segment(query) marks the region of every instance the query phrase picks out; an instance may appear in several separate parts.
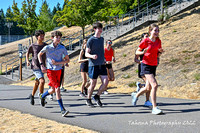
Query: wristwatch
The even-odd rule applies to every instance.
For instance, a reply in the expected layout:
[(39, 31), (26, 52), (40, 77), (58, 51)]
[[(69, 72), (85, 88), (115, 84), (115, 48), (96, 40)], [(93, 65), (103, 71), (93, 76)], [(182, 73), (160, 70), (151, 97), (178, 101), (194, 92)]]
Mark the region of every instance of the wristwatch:
[(43, 65), (43, 63), (40, 63), (40, 65)]

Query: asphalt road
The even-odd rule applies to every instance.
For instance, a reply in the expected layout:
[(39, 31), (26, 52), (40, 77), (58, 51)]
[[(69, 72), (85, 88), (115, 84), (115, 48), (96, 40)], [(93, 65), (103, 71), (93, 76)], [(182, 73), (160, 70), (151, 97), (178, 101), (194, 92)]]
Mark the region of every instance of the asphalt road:
[(32, 91), (32, 87), (17, 86), (13, 86), (0, 84), (0, 107), (7, 108), (12, 110), (16, 110), (43, 118), (52, 120), (63, 123), (74, 125), (85, 128), (101, 132), (110, 133), (137, 133), (156, 133), (198, 133), (200, 130), (200, 100), (191, 100), (168, 98), (157, 98), (158, 104), (160, 109), (164, 111), (164, 115), (155, 115), (151, 114), (151, 109), (143, 106), (145, 98), (142, 95), (138, 101), (138, 106), (134, 107), (131, 104), (131, 96), (127, 94), (110, 94), (101, 96), (104, 107), (100, 108), (100, 107), (91, 108), (87, 107), (85, 103), (85, 99), (79, 97), (79, 91), (69, 91), (62, 94), (64, 105), (70, 112), (67, 117), (62, 117), (60, 113), (60, 109), (58, 104), (56, 100), (51, 101), (47, 100), (48, 104), (44, 107), (39, 104), (40, 102), (39, 98), (36, 96), (35, 102), (34, 106), (30, 105), (29, 99), (27, 98)]

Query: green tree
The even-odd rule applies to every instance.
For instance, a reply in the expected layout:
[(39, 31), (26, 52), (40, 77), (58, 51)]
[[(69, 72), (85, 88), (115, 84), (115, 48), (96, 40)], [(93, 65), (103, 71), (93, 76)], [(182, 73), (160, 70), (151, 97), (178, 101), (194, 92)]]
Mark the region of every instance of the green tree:
[(60, 3), (58, 1), (56, 8), (57, 11), (61, 11), (62, 10), (60, 6)]
[(41, 29), (45, 31), (45, 32), (53, 30), (56, 25), (53, 20), (53, 17), (52, 17), (50, 9), (46, 1), (46, 0), (42, 3), (42, 6), (39, 12), (38, 20), (39, 20), (37, 29)]
[(52, 16), (54, 16), (56, 14), (57, 10), (55, 6), (54, 7), (52, 11)]
[(2, 8), (0, 11), (0, 35), (5, 35), (6, 33), (5, 20), (5, 16)]
[(13, 14), (13, 21), (16, 21), (17, 22), (19, 27), (22, 27), (27, 35), (29, 35), (33, 36), (34, 31), (37, 29), (38, 19), (35, 11), (36, 9), (36, 5), (37, 1), (35, 0), (24, 0), (22, 3), (22, 5), (21, 12), (17, 6), (17, 3), (13, 0), (13, 6), (12, 4)]
[(80, 26), (82, 29), (82, 33), (84, 39), (85, 37), (84, 30), (86, 25), (89, 25), (95, 22), (96, 21), (106, 21), (108, 20), (107, 16), (109, 15), (108, 12), (107, 8), (109, 5), (109, 4), (108, 0), (69, 0), (65, 0), (65, 5), (63, 10), (61, 11), (57, 11), (56, 16), (55, 14), (54, 18), (59, 24), (60, 25), (65, 24), (66, 26), (70, 26), (73, 25)]
[(133, 9), (138, 5), (138, 1), (140, 0), (113, 0), (115, 1), (111, 0), (109, 1), (113, 4), (110, 5), (112, 5), (111, 12), (110, 16), (113, 16), (121, 14), (125, 14), (126, 13), (132, 9)]

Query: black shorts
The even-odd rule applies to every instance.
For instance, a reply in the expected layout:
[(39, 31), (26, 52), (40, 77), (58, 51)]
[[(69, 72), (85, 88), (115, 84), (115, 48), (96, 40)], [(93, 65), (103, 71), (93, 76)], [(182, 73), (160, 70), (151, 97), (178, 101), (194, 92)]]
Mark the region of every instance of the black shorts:
[(81, 64), (80, 67), (80, 72), (88, 72), (88, 64)]
[(145, 74), (154, 74), (152, 75), (156, 76), (156, 70), (157, 66), (153, 66), (147, 65), (143, 63), (141, 63), (141, 71)]
[(106, 64), (106, 68), (109, 69), (113, 68), (112, 67), (112, 64)]
[(139, 64), (138, 67), (138, 77), (140, 78), (144, 77), (144, 73), (141, 68), (141, 64)]
[(89, 78), (93, 79), (97, 79), (99, 77), (97, 76), (103, 75), (107, 75), (107, 73), (106, 66), (104, 65), (99, 65), (95, 66), (89, 66), (88, 69), (88, 74)]

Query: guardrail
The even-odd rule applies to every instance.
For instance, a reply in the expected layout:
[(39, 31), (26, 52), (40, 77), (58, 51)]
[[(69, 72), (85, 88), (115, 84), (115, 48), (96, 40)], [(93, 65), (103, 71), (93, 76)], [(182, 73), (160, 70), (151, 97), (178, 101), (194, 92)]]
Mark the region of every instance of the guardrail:
[[(112, 31), (112, 34), (115, 34), (115, 38), (116, 38), (140, 25), (147, 21), (151, 20), (155, 20), (157, 21), (159, 16), (162, 13), (169, 15), (169, 17), (172, 16), (180, 11), (185, 8), (184, 5), (188, 5), (189, 3), (193, 3), (199, 0), (163, 0), (163, 2), (162, 4), (162, 0), (159, 0), (151, 4), (148, 2), (147, 2), (141, 6), (139, 11), (138, 8), (136, 8), (134, 9), (125, 14), (121, 14), (114, 16), (108, 18), (111, 18), (113, 22), (114, 21), (115, 21), (114, 25), (110, 25), (109, 27), (111, 28), (107, 28), (105, 29), (107, 30), (103, 31), (102, 36), (108, 35), (108, 33)], [(125, 29), (125, 30), (123, 29), (124, 27)]]

